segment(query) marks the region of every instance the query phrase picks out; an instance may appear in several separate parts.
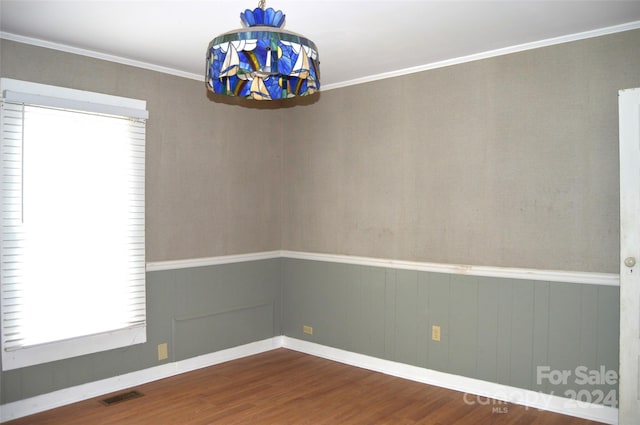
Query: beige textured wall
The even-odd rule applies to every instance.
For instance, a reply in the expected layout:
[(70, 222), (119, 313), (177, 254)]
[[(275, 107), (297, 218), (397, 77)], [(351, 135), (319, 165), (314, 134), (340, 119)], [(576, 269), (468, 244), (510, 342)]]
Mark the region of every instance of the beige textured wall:
[(275, 111), (250, 109), (216, 103), (208, 99), (204, 83), (192, 80), (0, 39), (0, 76), (147, 100), (150, 117), (147, 127), (146, 230), (148, 261), (173, 260), (280, 249), (282, 140), (279, 136), (281, 127)]
[(499, 57), (321, 93), (317, 102), (280, 110), (262, 110), (216, 103), (207, 98), (204, 83), (4, 40), (0, 40), (0, 76), (146, 99), (150, 113), (147, 143), (147, 257), (150, 262), (282, 249), (449, 263), (606, 272), (618, 271), (618, 226), (617, 89), (640, 86), (640, 31), (632, 31)]
[(319, 102), (304, 109), (292, 109), (290, 121), (306, 123), (286, 132), (283, 249), (433, 262), (603, 272), (618, 272), (619, 229), (617, 90), (640, 86), (640, 30), (523, 52), (322, 93)]

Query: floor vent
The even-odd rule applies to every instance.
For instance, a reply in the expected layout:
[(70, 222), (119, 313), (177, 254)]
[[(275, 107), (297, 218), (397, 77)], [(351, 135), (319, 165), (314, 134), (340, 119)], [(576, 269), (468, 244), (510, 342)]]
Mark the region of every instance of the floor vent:
[(138, 391), (133, 390), (123, 393), (101, 400), (101, 403), (107, 406), (112, 405), (143, 396), (143, 394)]

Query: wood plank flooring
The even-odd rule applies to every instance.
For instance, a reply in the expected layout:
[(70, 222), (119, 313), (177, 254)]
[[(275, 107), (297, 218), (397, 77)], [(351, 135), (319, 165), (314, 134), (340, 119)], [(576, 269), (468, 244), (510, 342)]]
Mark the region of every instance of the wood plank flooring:
[(501, 403), (482, 405), (465, 403), (462, 393), (414, 382), (284, 349), (279, 349), (183, 374), (136, 387), (144, 396), (108, 406), (103, 405), (100, 401), (114, 394), (80, 402), (9, 422), (6, 425), (175, 425), (250, 424), (345, 424), (504, 425), (589, 425), (595, 422), (511, 404)]

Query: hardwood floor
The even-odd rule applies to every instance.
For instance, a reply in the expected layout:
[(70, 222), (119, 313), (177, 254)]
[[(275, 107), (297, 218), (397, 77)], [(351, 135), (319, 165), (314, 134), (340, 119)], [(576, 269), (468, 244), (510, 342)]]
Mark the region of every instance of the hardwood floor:
[(482, 425), (486, 424), (505, 425), (588, 425), (594, 422), (516, 405), (497, 402), (486, 405), (465, 403), (462, 393), (414, 382), (284, 349), (271, 351), (135, 387), (145, 396), (106, 406), (99, 401), (112, 395), (83, 401), (6, 423), (12, 425), (134, 425), (282, 424), (369, 424)]

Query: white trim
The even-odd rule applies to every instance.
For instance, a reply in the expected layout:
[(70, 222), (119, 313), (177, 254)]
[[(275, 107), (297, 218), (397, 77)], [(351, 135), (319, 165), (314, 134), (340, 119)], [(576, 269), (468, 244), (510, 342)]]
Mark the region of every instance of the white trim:
[(639, 322), (640, 304), (640, 277), (638, 273), (639, 268), (636, 262), (640, 245), (640, 220), (637, 213), (640, 208), (640, 177), (637, 172), (640, 164), (640, 88), (619, 90), (619, 154), (620, 176), (620, 258), (621, 285), (620, 290), (619, 377), (619, 397), (620, 419), (622, 423), (637, 423), (640, 413), (640, 326)]
[(282, 250), (204, 258), (154, 262), (148, 262), (146, 268), (147, 272), (208, 266), (280, 258), (285, 258), (359, 265), (441, 273), (503, 278), (532, 280), (610, 286), (619, 286), (619, 274), (571, 271), (516, 268), (451, 264), (407, 261), (366, 257), (292, 251)]
[[(629, 23), (542, 40), (469, 55), (398, 70), (325, 85), (321, 86), (321, 91), (326, 91), (415, 73), (504, 55), (544, 47), (632, 30), (640, 28), (640, 21), (634, 21)], [(0, 32), (0, 38), (18, 42), (99, 59), (150, 70), (204, 82), (204, 73), (202, 75), (109, 54), (79, 48), (35, 38), (28, 37), (6, 32)]]
[(487, 397), (494, 399), (522, 405), (531, 408), (550, 411), (558, 413), (610, 424), (618, 424), (618, 409), (612, 407), (580, 402), (570, 399), (509, 386), (446, 373), (382, 359), (347, 351), (289, 337), (282, 336), (282, 347), (346, 364), (418, 382), (462, 392), (473, 396), (466, 399), (473, 401), (475, 396)]
[(236, 263), (272, 259), (281, 257), (281, 251), (267, 251), (262, 252), (212, 257), (191, 259), (164, 261), (152, 262), (147, 262), (146, 269), (147, 272), (160, 271), (198, 267)]
[(2, 350), (2, 370), (6, 371), (40, 364), (103, 351), (140, 344), (147, 342), (147, 328), (146, 323), (128, 328), (120, 329), (92, 335), (88, 335), (74, 338), (18, 348), (14, 350)]
[(119, 376), (72, 387), (2, 405), (0, 411), (0, 422), (4, 422), (80, 401), (123, 390), (168, 377), (279, 348), (285, 348), (350, 365), (410, 380), (466, 393), (473, 396), (488, 397), (529, 407), (611, 424), (617, 424), (617, 409), (600, 405), (581, 403), (565, 398), (441, 372), (355, 353), (285, 336), (279, 336), (176, 362), (153, 367)]
[(532, 280), (588, 284), (611, 286), (619, 286), (619, 274), (604, 273), (550, 270), (469, 265), (418, 262), (340, 255), (286, 251), (282, 251), (282, 256), (288, 258), (340, 263), (369, 266), (442, 273), (504, 278)]
[(496, 57), (514, 53), (576, 41), (632, 30), (640, 28), (640, 21), (635, 21), (629, 23), (568, 35), (512, 46), (445, 60), (414, 67), (407, 68), (336, 83), (321, 86), (321, 91), (328, 91), (334, 89), (372, 82), (384, 79), (397, 77), (430, 70)]
[(170, 363), (141, 370), (122, 375), (68, 388), (2, 405), (0, 411), (0, 423), (80, 401), (144, 384), (153, 381), (169, 377), (183, 373), (275, 349), (282, 346), (282, 337), (274, 337), (267, 339), (176, 362)]
[[(38, 100), (45, 101), (45, 105), (63, 107), (70, 106), (67, 104), (63, 105), (55, 104), (55, 102), (62, 102), (68, 101), (77, 102), (83, 107), (87, 107), (87, 104), (92, 105), (102, 105), (119, 109), (124, 112), (115, 112), (123, 116), (132, 113), (131, 117), (137, 117), (148, 118), (148, 113), (146, 110), (146, 100), (129, 98), (107, 94), (37, 83), (9, 78), (0, 78), (0, 89), (3, 95), (8, 94), (8, 100), (28, 103), (29, 102), (35, 102), (35, 104), (41, 105)], [(93, 110), (94, 106), (89, 106), (89, 110)], [(77, 106), (72, 109), (78, 109)]]
[[(137, 344), (146, 342), (144, 251), (144, 173), (145, 124), (141, 121), (148, 117), (145, 100), (129, 98), (7, 78), (0, 78), (0, 90), (4, 107), (2, 116), (3, 126), (1, 135), (3, 155), (0, 166), (3, 176), (1, 203), (3, 203), (2, 222), (2, 267), (0, 303), (4, 313), (2, 326), (2, 370), (4, 371)], [(23, 212), (24, 202), (21, 186), (24, 180), (24, 136), (27, 111), (23, 108), (24, 104), (60, 108), (69, 108), (77, 111), (114, 115), (128, 120), (116, 119), (118, 125), (123, 124), (126, 131), (126, 151), (130, 158), (126, 182), (130, 192), (124, 201), (129, 207), (134, 203), (136, 208), (128, 214), (129, 226), (122, 236), (127, 239), (128, 249), (136, 256), (126, 261), (126, 290), (130, 293), (128, 303), (123, 306), (124, 312), (118, 320), (103, 324), (102, 329), (93, 329), (94, 334), (82, 334), (52, 341), (25, 341), (19, 327), (23, 325), (24, 307), (19, 295), (10, 294), (22, 292), (25, 251), (25, 232)], [(4, 155), (4, 149), (13, 155)], [(90, 300), (95, 304), (100, 300)]]
[(66, 98), (50, 97), (37, 94), (17, 92), (9, 90), (5, 90), (3, 94), (4, 100), (7, 102), (37, 106), (42, 106), (87, 112), (131, 118), (144, 120), (148, 119), (148, 111), (144, 109), (139, 109), (125, 108), (118, 106), (106, 105), (93, 102), (82, 102)]
[(176, 76), (205, 82), (204, 71), (202, 75), (162, 66), (146, 62), (135, 60), (123, 57), (71, 46), (40, 39), (24, 36), (6, 32), (0, 32), (0, 38), (12, 41), (79, 55), (121, 64), (163, 73)]

